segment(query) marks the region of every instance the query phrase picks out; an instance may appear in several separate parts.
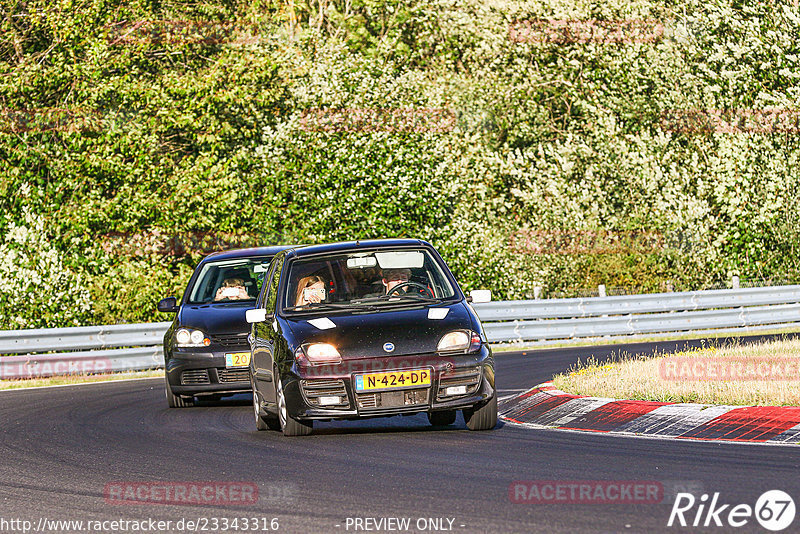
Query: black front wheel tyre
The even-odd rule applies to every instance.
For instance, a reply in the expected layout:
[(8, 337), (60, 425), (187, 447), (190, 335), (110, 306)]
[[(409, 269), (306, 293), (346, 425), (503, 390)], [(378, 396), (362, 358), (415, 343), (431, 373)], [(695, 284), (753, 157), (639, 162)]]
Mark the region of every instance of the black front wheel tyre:
[(181, 408), (190, 407), (194, 405), (194, 398), (187, 399), (173, 394), (171, 387), (165, 373), (165, 392), (169, 408)]
[(491, 400), (484, 405), (477, 408), (464, 409), (463, 414), (468, 430), (488, 430), (492, 429), (496, 426), (498, 416), (497, 397), (496, 393)]
[(278, 408), (279, 422), (283, 432), (284, 436), (306, 436), (311, 434), (313, 426), (313, 421), (306, 422), (297, 420), (289, 416), (285, 397), (281, 379), (275, 373), (276, 391), (276, 396)]
[(271, 430), (281, 430), (277, 417), (265, 417), (261, 415), (259, 395), (255, 387), (254, 381), (251, 376), (251, 385), (253, 392), (253, 406), (255, 423), (258, 431)]

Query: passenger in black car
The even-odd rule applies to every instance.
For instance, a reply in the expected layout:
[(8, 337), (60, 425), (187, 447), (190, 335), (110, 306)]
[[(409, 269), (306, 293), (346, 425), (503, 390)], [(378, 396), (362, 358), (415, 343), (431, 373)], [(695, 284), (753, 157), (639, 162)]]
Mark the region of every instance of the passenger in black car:
[(229, 278), (225, 280), (217, 291), (215, 295), (214, 301), (229, 300), (241, 300), (250, 298), (246, 289), (244, 280), (240, 278)]
[(308, 276), (300, 279), (298, 283), (296, 295), (295, 306), (303, 306), (315, 303), (319, 303), (325, 300), (325, 280), (318, 276)]

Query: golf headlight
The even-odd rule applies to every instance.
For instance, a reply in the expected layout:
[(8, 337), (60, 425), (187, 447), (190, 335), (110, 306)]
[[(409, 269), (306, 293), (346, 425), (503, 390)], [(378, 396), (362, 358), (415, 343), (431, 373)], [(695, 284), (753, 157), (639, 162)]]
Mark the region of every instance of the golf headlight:
[(198, 347), (209, 346), (211, 342), (209, 338), (200, 330), (190, 330), (182, 328), (176, 332), (175, 337), (176, 344), (180, 347)]
[(479, 349), (481, 344), (481, 339), (479, 334), (468, 330), (457, 330), (445, 334), (440, 340), (437, 346), (437, 352), (453, 352), (457, 351), (472, 352)]
[(305, 355), (309, 365), (316, 365), (341, 363), (342, 359), (337, 349), (332, 345), (325, 343), (313, 343), (306, 346), (296, 352), (296, 358), (301, 353)]

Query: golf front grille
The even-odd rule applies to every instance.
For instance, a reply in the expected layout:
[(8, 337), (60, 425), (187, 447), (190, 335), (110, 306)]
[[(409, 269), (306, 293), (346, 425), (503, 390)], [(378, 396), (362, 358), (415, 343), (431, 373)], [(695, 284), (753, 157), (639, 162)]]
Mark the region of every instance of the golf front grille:
[(243, 333), (241, 334), (228, 334), (211, 336), (212, 343), (223, 347), (240, 347), (249, 348), (248, 337), (248, 333)]
[(249, 369), (245, 367), (240, 369), (217, 369), (218, 378), (220, 383), (243, 382), (250, 382)]
[(196, 385), (209, 384), (210, 382), (208, 371), (207, 369), (194, 369), (183, 371), (181, 375), (181, 385)]

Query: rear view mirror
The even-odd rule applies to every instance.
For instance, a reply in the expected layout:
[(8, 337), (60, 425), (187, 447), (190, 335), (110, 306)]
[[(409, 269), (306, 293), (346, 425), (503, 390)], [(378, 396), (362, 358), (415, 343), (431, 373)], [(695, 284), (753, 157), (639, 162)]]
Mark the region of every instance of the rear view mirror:
[(376, 257), (372, 256), (365, 256), (361, 257), (352, 257), (347, 259), (347, 265), (348, 269), (358, 269), (374, 267), (377, 263)]
[(249, 323), (258, 323), (266, 321), (266, 310), (262, 308), (258, 309), (252, 309), (246, 310), (246, 321)]
[(491, 290), (472, 290), (470, 293), (470, 298), (471, 296), (472, 303), (487, 303), (491, 301)]
[(158, 302), (157, 307), (158, 312), (177, 312), (178, 310), (177, 301), (176, 297), (167, 297)]

